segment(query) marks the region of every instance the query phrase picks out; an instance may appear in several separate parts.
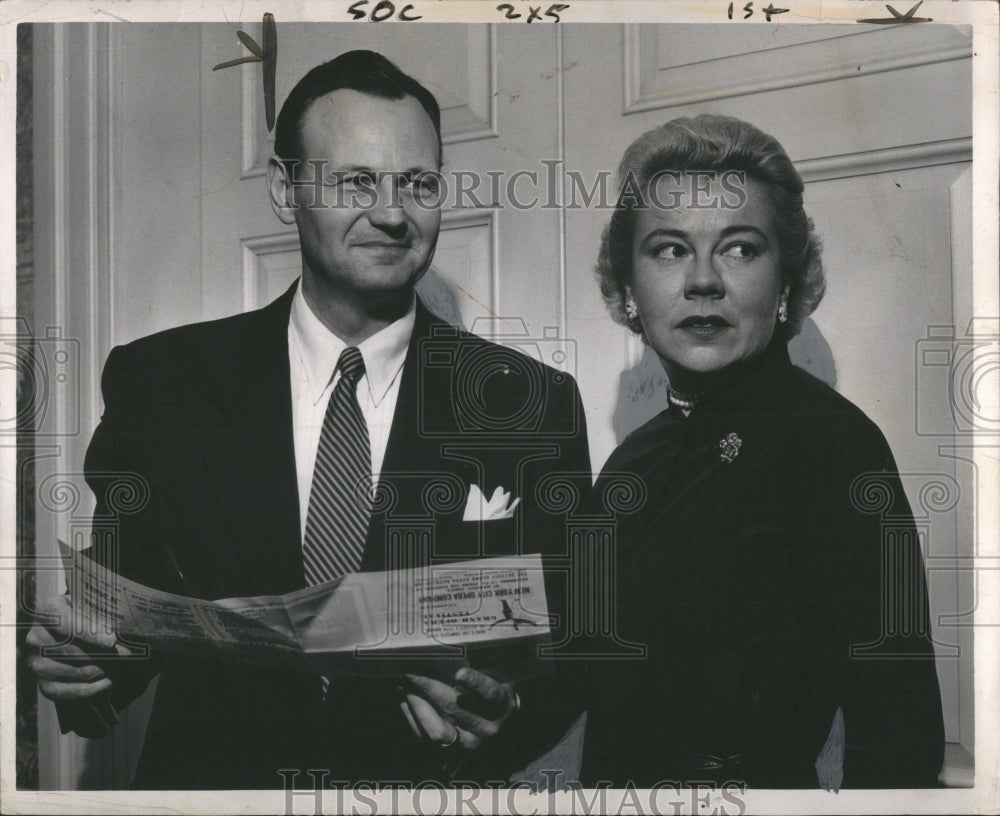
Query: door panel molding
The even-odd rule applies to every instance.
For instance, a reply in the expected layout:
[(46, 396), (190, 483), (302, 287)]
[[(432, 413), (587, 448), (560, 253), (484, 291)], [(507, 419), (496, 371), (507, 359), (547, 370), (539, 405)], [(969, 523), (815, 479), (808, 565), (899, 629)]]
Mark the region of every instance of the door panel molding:
[(847, 35), (833, 34), (833, 30), (843, 31), (843, 27), (831, 26), (831, 37), (816, 38), (815, 31), (810, 32), (807, 41), (773, 46), (775, 29), (759, 27), (740, 30), (741, 38), (756, 43), (761, 47), (732, 56), (721, 50), (719, 55), (677, 64), (657, 60), (658, 55), (667, 49), (658, 48), (658, 39), (663, 33), (662, 27), (625, 24), (624, 29), (624, 115), (814, 84), (963, 59), (972, 58), (972, 37), (958, 33), (958, 28), (942, 43), (942, 31), (912, 27), (901, 32), (898, 27), (869, 26), (867, 30)]
[[(92, 432), (101, 415), (100, 371), (115, 336), (113, 311), (119, 256), (116, 217), (120, 194), (122, 48), (120, 30), (103, 22), (62, 25), (38, 25), (35, 30), (33, 98), (34, 112), (36, 282), (34, 335), (55, 375), (45, 384), (52, 395), (37, 415), (36, 498), (36, 543), (38, 555), (37, 594), (39, 601), (64, 590), (64, 572), (46, 565), (59, 564), (58, 539), (80, 545), (94, 507), (90, 490), (75, 489), (76, 500), (66, 507), (45, 499), (43, 485), (61, 482), (78, 471)], [(143, 716), (130, 710), (121, 713), (122, 725), (100, 740), (87, 740), (60, 731), (54, 705), (38, 695), (39, 782), (43, 789), (128, 786), (133, 763), (132, 721)]]
[[(241, 261), (241, 299), (243, 312), (261, 308), (275, 298), (270, 295), (277, 289), (283, 290), (300, 274), (301, 264), (298, 233), (294, 231), (240, 239)], [(289, 269), (294, 270), (290, 278), (287, 273)]]
[[(470, 212), (452, 211), (443, 214), (437, 248), (431, 270), (449, 288), (462, 323), (468, 329), (475, 322), (479, 332), (493, 323), (491, 318), (499, 313), (501, 298), (498, 256), (499, 250), (499, 228), (496, 210), (477, 210)], [(417, 289), (433, 311), (447, 320), (449, 316), (434, 308), (428, 301), (433, 295), (432, 288), (423, 289), (424, 281)]]
[(821, 181), (959, 163), (972, 162), (972, 137), (965, 137), (918, 144), (914, 144), (796, 161), (796, 167), (805, 182)]

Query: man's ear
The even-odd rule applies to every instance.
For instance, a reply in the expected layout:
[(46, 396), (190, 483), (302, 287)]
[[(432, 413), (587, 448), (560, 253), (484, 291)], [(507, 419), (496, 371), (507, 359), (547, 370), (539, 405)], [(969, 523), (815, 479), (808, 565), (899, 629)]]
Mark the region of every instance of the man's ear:
[(296, 208), (294, 200), (293, 189), (287, 166), (277, 156), (273, 156), (268, 160), (267, 171), (267, 181), (270, 200), (273, 210), (281, 222), (287, 225), (294, 225)]

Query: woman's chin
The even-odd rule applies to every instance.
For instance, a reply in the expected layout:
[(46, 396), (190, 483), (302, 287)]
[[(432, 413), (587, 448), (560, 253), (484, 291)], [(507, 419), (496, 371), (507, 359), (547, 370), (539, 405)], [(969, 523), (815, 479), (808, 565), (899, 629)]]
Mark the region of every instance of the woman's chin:
[(671, 383), (675, 388), (686, 389), (682, 383), (694, 385), (699, 381), (708, 381), (728, 370), (736, 360), (731, 355), (700, 355), (686, 355), (682, 358), (667, 358), (660, 356), (661, 361)]

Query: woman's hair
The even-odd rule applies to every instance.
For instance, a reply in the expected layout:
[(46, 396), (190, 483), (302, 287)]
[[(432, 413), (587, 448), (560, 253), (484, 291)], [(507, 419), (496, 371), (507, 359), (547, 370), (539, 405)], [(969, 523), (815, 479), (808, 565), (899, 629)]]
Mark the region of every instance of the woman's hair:
[(692, 118), (678, 118), (643, 134), (627, 148), (619, 168), (619, 198), (610, 222), (603, 233), (596, 269), (601, 291), (612, 318), (645, 338), (639, 316), (630, 319), (625, 312), (626, 285), (631, 283), (635, 214), (652, 178), (668, 171), (740, 171), (764, 185), (767, 190), (779, 243), (782, 284), (788, 284), (787, 322), (777, 324), (776, 334), (786, 341), (792, 338), (819, 303), (826, 288), (821, 259), (821, 244), (802, 205), (803, 181), (779, 142), (750, 124), (728, 116), (702, 115)]

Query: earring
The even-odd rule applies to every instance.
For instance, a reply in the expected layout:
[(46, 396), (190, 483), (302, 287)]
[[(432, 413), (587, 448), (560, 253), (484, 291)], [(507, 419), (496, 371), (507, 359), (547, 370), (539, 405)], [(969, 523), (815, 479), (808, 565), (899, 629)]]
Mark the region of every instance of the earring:
[(638, 315), (638, 307), (634, 299), (628, 298), (625, 308), (627, 316), (630, 320), (634, 320)]
[(778, 321), (782, 323), (786, 323), (788, 318), (787, 311), (787, 305), (786, 301), (782, 300), (779, 306), (778, 313)]

